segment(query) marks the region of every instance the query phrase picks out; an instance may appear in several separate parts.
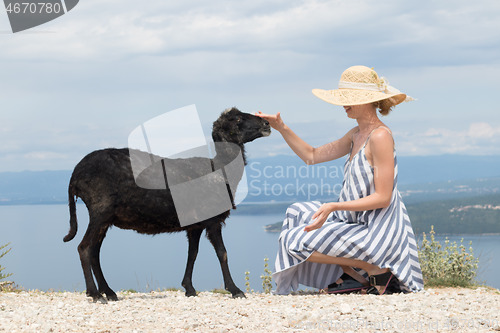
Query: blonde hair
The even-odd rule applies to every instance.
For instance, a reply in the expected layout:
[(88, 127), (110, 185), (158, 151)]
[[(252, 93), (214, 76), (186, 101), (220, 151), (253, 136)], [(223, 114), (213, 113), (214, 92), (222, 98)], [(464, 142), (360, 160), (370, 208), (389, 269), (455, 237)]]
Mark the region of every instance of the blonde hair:
[(385, 116), (389, 114), (393, 109), (394, 105), (387, 99), (383, 99), (385, 100), (378, 101), (373, 103), (373, 104), (378, 111), (379, 111), (381, 115)]

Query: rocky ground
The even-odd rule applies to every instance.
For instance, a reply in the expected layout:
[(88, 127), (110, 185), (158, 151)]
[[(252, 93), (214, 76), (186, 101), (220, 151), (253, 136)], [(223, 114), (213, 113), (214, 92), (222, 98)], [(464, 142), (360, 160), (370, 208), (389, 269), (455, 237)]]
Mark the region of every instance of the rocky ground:
[(82, 293), (25, 291), (24, 292), (0, 292), (0, 332), (186, 332), (321, 332), (325, 331), (362, 332), (384, 331), (391, 332), (427, 332), (500, 331), (500, 291), (493, 289), (481, 288), (473, 289), (448, 288), (444, 289), (428, 289), (417, 294), (373, 295), (341, 295), (309, 294), (278, 296), (266, 294), (248, 294), (246, 299), (232, 299), (230, 295), (203, 291), (196, 297), (185, 297), (183, 291), (171, 291), (144, 293), (118, 292), (119, 301), (106, 304), (93, 303)]

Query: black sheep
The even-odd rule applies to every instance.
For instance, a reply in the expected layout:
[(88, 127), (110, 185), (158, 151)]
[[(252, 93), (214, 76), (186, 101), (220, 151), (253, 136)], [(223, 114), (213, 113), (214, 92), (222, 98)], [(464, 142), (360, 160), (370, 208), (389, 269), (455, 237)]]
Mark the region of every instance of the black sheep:
[[(186, 231), (189, 243), (187, 264), (182, 284), (186, 291), (186, 296), (195, 296), (196, 292), (192, 284), (192, 274), (201, 234), (206, 229), (206, 235), (214, 247), (220, 263), (226, 289), (235, 297), (244, 297), (244, 293), (235, 285), (229, 272), (227, 254), (223, 241), (221, 231), (222, 225), (230, 213), (230, 209), (198, 223), (181, 226), (169, 188), (165, 189), (146, 189), (137, 185), (132, 171), (129, 148), (119, 149), (110, 148), (92, 152), (83, 158), (74, 169), (68, 188), (70, 217), (70, 229), (68, 235), (63, 238), (65, 242), (72, 240), (77, 233), (77, 223), (75, 197), (82, 199), (89, 212), (89, 226), (78, 248), (85, 279), (87, 295), (95, 301), (107, 302), (101, 294), (105, 294), (108, 300), (117, 301), (117, 295), (108, 285), (102, 273), (99, 256), (102, 243), (108, 229), (112, 225), (124, 229), (131, 229), (144, 234)], [(180, 170), (186, 180), (205, 175), (206, 171), (198, 170), (200, 164), (211, 163), (213, 170), (225, 165), (241, 153), (245, 165), (244, 143), (270, 134), (270, 127), (267, 121), (259, 117), (241, 112), (234, 107), (224, 111), (213, 125), (212, 137), (216, 145), (216, 156), (211, 160), (207, 158), (165, 159), (158, 165), (174, 173)], [(142, 155), (150, 158), (150, 154), (134, 151), (134, 157)], [(235, 143), (228, 144), (217, 147), (217, 143)], [(97, 289), (93, 276), (94, 274), (99, 288)]]

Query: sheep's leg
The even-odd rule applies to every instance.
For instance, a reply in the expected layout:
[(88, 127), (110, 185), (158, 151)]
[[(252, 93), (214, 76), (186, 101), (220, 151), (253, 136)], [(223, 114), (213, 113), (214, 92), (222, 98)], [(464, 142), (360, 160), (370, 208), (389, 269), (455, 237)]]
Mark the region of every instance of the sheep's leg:
[(92, 270), (96, 278), (99, 289), (99, 293), (101, 294), (105, 293), (108, 300), (117, 302), (118, 298), (115, 292), (110, 288), (105, 279), (101, 268), (100, 259), (100, 250), (108, 228), (107, 226), (101, 229), (98, 235), (97, 242), (91, 245), (90, 249), (91, 257), (91, 262)]
[(97, 289), (92, 273), (91, 252), (91, 245), (95, 240), (97, 236), (94, 230), (92, 220), (90, 220), (89, 225), (85, 234), (81, 242), (78, 247), (78, 250), (84, 275), (86, 286), (86, 292), (87, 296), (92, 297), (93, 301), (95, 302), (99, 301), (106, 304), (106, 301), (101, 294)]
[(215, 250), (220, 263), (226, 290), (232, 293), (233, 298), (245, 297), (244, 293), (235, 285), (230, 274), (228, 265), (227, 252), (224, 245), (222, 237), (221, 226), (220, 224), (216, 224), (207, 228), (207, 236), (213, 246)]
[(200, 237), (202, 233), (203, 229), (192, 229), (187, 231), (188, 243), (189, 241), (188, 256), (187, 263), (184, 277), (182, 281), (182, 286), (186, 289), (185, 296), (196, 296), (196, 291), (192, 284), (192, 275), (193, 271), (194, 263), (196, 259), (198, 252)]

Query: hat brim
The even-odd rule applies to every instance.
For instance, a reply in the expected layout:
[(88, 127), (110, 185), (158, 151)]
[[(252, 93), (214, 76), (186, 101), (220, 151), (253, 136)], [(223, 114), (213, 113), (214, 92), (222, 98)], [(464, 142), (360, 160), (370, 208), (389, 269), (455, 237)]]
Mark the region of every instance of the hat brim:
[(383, 92), (355, 89), (340, 88), (342, 89), (329, 90), (317, 89), (313, 89), (312, 92), (315, 96), (328, 103), (341, 106), (348, 106), (366, 104), (384, 100), (388, 100), (393, 106), (399, 104), (405, 100), (407, 96), (403, 93), (393, 94), (388, 94)]

